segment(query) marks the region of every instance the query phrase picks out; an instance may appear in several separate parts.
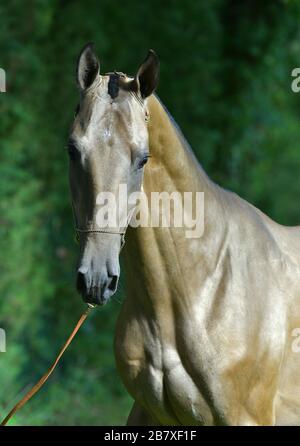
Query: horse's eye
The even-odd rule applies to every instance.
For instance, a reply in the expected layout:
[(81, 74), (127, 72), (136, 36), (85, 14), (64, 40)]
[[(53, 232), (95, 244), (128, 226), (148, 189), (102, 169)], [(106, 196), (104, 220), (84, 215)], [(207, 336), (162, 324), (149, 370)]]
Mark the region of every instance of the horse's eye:
[(78, 152), (76, 147), (73, 141), (69, 141), (67, 145), (67, 148), (69, 157), (73, 162), (76, 158), (77, 152)]
[(142, 169), (147, 162), (149, 158), (149, 155), (144, 156), (141, 160), (140, 160), (138, 165), (138, 169)]

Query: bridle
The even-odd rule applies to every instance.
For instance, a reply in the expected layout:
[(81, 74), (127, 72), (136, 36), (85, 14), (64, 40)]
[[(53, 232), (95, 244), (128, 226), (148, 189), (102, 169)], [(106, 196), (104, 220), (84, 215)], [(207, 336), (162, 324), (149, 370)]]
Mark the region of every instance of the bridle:
[(80, 235), (85, 234), (98, 233), (102, 234), (102, 233), (106, 234), (119, 235), (121, 236), (121, 243), (120, 250), (124, 247), (125, 243), (125, 235), (129, 225), (135, 209), (133, 206), (133, 208), (129, 213), (127, 217), (126, 225), (124, 227), (120, 227), (115, 229), (106, 228), (102, 228), (100, 227), (96, 229), (94, 228), (79, 228), (77, 225), (77, 221), (76, 217), (73, 202), (72, 204), (73, 216), (75, 224), (75, 237), (77, 242), (81, 241), (80, 240)]
[(125, 244), (125, 234), (128, 226), (128, 224), (124, 230), (111, 230), (103, 228), (104, 229), (83, 229), (75, 227), (75, 233), (76, 241), (79, 242), (80, 240), (80, 234), (99, 233), (118, 235), (122, 236), (121, 237), (121, 250)]

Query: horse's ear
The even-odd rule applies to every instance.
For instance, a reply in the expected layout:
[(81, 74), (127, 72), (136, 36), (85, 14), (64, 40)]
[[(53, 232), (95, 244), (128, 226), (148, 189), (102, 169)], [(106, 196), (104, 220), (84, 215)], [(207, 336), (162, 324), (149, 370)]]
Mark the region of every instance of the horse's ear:
[(159, 79), (159, 60), (156, 54), (153, 50), (149, 50), (148, 54), (145, 60), (140, 67), (135, 77), (135, 81), (142, 97), (145, 98), (151, 95), (157, 87)]
[(84, 90), (91, 86), (93, 83), (100, 70), (100, 65), (97, 57), (94, 51), (94, 43), (88, 43), (82, 50), (79, 56), (77, 66), (77, 82), (80, 89)]

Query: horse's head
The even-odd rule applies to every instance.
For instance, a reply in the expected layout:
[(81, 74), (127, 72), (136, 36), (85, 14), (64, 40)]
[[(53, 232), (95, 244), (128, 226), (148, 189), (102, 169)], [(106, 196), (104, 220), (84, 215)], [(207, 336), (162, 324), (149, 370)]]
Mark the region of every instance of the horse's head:
[[(77, 276), (77, 288), (84, 300), (90, 303), (103, 304), (113, 295), (117, 288), (120, 271), (119, 254), (122, 242), (122, 234), (125, 230), (130, 216), (130, 209), (125, 197), (119, 194), (119, 184), (127, 185), (127, 196), (133, 192), (140, 191), (143, 177), (143, 167), (149, 155), (147, 122), (147, 97), (152, 94), (157, 85), (159, 69), (158, 59), (153, 51), (149, 51), (148, 57), (138, 70), (136, 76), (132, 78), (117, 72), (100, 75), (99, 62), (93, 50), (93, 46), (89, 44), (82, 51), (79, 57), (77, 69), (77, 80), (80, 92), (80, 101), (71, 131), (68, 146), (70, 161), (70, 185), (75, 221), (79, 236), (80, 253)], [(98, 216), (99, 208), (99, 194), (104, 192), (114, 197), (119, 219), (116, 226), (109, 225), (105, 228), (99, 226)]]

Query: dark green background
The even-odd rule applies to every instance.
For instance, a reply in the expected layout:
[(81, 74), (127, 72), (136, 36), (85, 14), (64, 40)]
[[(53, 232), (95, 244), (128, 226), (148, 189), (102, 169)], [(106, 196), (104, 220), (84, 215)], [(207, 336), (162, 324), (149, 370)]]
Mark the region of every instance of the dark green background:
[[(300, 96), (291, 91), (291, 70), (300, 65), (300, 1), (217, 0), (79, 1), (18, 1), (0, 2), (0, 66), (7, 72), (7, 92), (0, 95), (0, 325), (7, 333), (7, 353), (0, 353), (0, 412), (1, 418), (16, 400), (47, 368), (84, 308), (74, 289), (74, 272), (77, 248), (73, 240), (73, 224), (68, 192), (66, 143), (68, 132), (78, 100), (74, 75), (77, 56), (82, 46), (89, 41), (94, 41), (100, 58), (102, 72), (117, 70), (133, 75), (150, 48), (156, 49), (161, 61), (161, 78), (158, 93), (180, 126), (207, 172), (220, 184), (236, 191), (283, 224), (296, 224), (300, 222), (300, 125)], [(46, 425), (116, 424), (125, 422), (131, 402), (116, 373), (112, 350), (114, 323), (125, 293), (122, 286), (116, 299), (92, 316), (82, 330), (49, 383), (15, 418), (11, 424)]]

